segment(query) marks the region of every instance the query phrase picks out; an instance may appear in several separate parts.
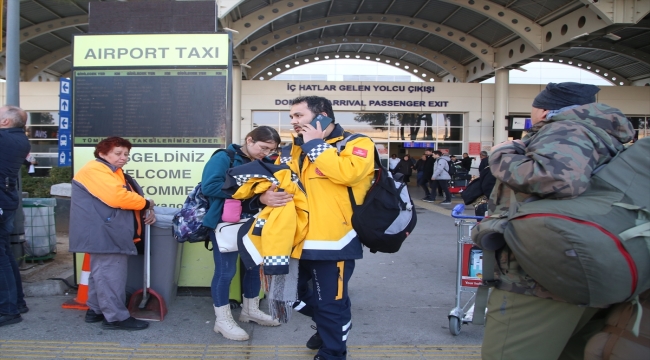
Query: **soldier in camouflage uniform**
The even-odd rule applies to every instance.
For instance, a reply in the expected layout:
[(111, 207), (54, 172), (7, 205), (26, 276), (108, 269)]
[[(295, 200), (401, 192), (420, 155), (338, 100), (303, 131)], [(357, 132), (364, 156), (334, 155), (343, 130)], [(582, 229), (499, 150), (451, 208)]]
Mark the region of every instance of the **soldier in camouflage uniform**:
[[(534, 100), (531, 115), (533, 129), (521, 140), (507, 141), (494, 147), (489, 158), (490, 170), (498, 180), (491, 194), (488, 207), (490, 214), (507, 211), (511, 203), (511, 196), (516, 196), (516, 202), (522, 202), (532, 197), (555, 198), (559, 199), (575, 197), (586, 190), (593, 170), (612, 159), (607, 147), (631, 141), (634, 134), (632, 125), (619, 110), (603, 104), (595, 103), (595, 94), (600, 90), (597, 86), (574, 83), (549, 84)], [(586, 341), (605, 324), (601, 309), (583, 307), (564, 302), (559, 294), (552, 294), (543, 288), (522, 269), (506, 245), (496, 253), (497, 259), (496, 277), (499, 281), (490, 296), (482, 352), (483, 359), (582, 359)], [(578, 123), (588, 122), (602, 130), (597, 135)]]

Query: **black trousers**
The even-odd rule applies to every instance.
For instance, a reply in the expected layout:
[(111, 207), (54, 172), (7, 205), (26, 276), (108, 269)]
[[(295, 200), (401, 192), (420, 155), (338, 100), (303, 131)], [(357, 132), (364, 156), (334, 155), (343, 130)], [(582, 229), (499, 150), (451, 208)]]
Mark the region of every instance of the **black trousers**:
[[(438, 187), (441, 188), (445, 196), (445, 200), (443, 201), (450, 202), (451, 200), (451, 194), (449, 190), (449, 180), (435, 180), (435, 183), (436, 181)], [(433, 200), (435, 200), (436, 192), (432, 190), (432, 196)]]
[(431, 193), (429, 188), (429, 184), (430, 180), (425, 177), (427, 176), (423, 176), (419, 179), (418, 184), (418, 185), (423, 189), (425, 193), (425, 197), (430, 197)]

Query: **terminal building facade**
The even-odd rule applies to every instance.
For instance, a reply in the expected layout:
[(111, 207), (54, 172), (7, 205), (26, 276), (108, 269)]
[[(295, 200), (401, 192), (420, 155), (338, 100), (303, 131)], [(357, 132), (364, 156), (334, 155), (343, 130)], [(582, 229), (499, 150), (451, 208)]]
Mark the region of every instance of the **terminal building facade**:
[[(266, 125), (276, 127), (283, 140), (289, 140), (293, 130), (289, 123), (290, 100), (299, 96), (316, 95), (326, 97), (333, 102), (336, 121), (349, 131), (363, 133), (371, 137), (386, 156), (390, 154), (420, 156), (427, 147), (458, 155), (466, 152), (473, 156), (484, 150), (489, 151), (494, 142), (494, 126), (495, 84), (434, 83), (324, 82), (257, 81), (243, 81), (242, 86), (241, 134), (245, 134), (255, 126)], [(613, 87), (603, 86), (597, 96), (598, 101), (618, 108), (632, 120), (640, 138), (650, 135), (647, 124), (650, 119), (650, 87)], [(509, 118), (529, 118), (533, 99), (546, 86), (542, 85), (517, 85), (511, 84), (509, 90), (507, 114)], [(524, 130), (510, 122), (506, 123), (509, 138), (521, 138)]]
[[(289, 81), (262, 81), (253, 80), (241, 82), (241, 106), (239, 134), (233, 134), (233, 142), (243, 142), (243, 136), (256, 126), (267, 125), (276, 128), (284, 141), (290, 141), (293, 130), (289, 123), (289, 110), (292, 98), (314, 95), (326, 97), (332, 101), (336, 119), (346, 130), (365, 134), (372, 137), (383, 155), (387, 157), (391, 154), (420, 156), (428, 146), (457, 156), (466, 152), (475, 157), (482, 150), (489, 150), (494, 143), (494, 128), (495, 84), (460, 83), (336, 82)], [(56, 166), (59, 93), (59, 82), (30, 82), (21, 84), (21, 106), (30, 114), (26, 130), (32, 142), (32, 150), (37, 158), (41, 172), (52, 166)], [(640, 139), (650, 135), (650, 87), (626, 86), (602, 86), (596, 100), (620, 109), (633, 123)], [(514, 118), (524, 118), (529, 117), (533, 98), (543, 89), (545, 85), (520, 85), (510, 84), (508, 89), (507, 116)], [(508, 138), (520, 138), (523, 134), (522, 129), (511, 122), (506, 122)]]
[[(298, 96), (319, 95), (332, 99), (338, 122), (349, 130), (365, 133), (373, 138), (384, 154), (421, 154), (423, 147), (431, 147), (459, 155), (466, 151), (472, 156), (506, 139), (521, 137), (520, 120), (529, 115), (531, 101), (544, 85), (509, 85), (509, 72), (535, 61), (560, 63), (594, 73), (610, 82), (597, 96), (598, 101), (618, 108), (631, 119), (640, 137), (647, 136), (650, 103), (650, 1), (618, 0), (562, 0), (542, 2), (535, 0), (298, 0), (116, 1), (82, 0), (64, 1), (47, 0), (8, 2), (5, 47), (0, 50), (0, 76), (7, 79), (10, 91), (0, 83), (0, 96), (4, 100), (16, 97), (16, 85), (20, 79), (20, 105), (30, 113), (28, 131), (41, 172), (56, 164), (58, 109), (58, 78), (71, 78), (73, 37), (88, 34), (229, 34), (232, 53), (232, 103), (232, 142), (238, 142), (254, 126), (265, 124), (277, 127), (285, 141), (290, 140), (288, 112), (290, 100)], [(338, 59), (363, 59), (399, 68), (424, 81), (419, 83), (353, 81), (347, 82), (268, 81), (301, 64)], [(479, 83), (494, 76), (495, 84)]]

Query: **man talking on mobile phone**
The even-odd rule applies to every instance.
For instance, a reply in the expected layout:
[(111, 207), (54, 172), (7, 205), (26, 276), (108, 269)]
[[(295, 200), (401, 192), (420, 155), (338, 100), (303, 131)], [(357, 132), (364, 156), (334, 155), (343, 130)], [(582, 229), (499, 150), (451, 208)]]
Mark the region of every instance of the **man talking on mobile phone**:
[[(313, 359), (345, 359), (347, 354), (346, 342), (352, 326), (351, 315), (351, 303), (348, 294), (348, 282), (354, 270), (355, 260), (363, 258), (363, 247), (351, 223), (352, 206), (348, 189), (350, 189), (356, 203), (361, 205), (374, 177), (374, 144), (368, 136), (353, 136), (336, 123), (330, 100), (315, 96), (294, 98), (290, 111), (291, 124), (296, 132), (292, 144), (284, 147), (277, 162), (287, 164), (299, 177), (305, 189), (309, 206), (309, 220), (308, 229), (299, 263), (298, 300), (294, 305), (295, 310), (313, 318), (317, 332), (307, 341), (307, 347), (319, 351)], [(344, 147), (337, 149), (337, 142), (347, 139)]]

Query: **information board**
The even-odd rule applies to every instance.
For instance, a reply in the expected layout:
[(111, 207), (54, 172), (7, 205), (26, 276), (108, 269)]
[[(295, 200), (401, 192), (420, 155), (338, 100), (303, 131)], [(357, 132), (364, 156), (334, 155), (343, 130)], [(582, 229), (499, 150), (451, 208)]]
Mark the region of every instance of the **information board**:
[(78, 70), (73, 72), (73, 87), (75, 91), (74, 114), (74, 145), (91, 145), (108, 136), (120, 136), (126, 138), (135, 145), (207, 145), (224, 148), (226, 142), (227, 106), (227, 71), (211, 69), (145, 69), (147, 70)]
[(58, 144), (58, 167), (67, 167), (71, 166), (72, 151), (71, 130), (70, 122), (71, 112), (71, 80), (66, 78), (60, 78), (59, 111)]
[(180, 207), (190, 191), (200, 182), (203, 168), (216, 149), (226, 147), (230, 141), (231, 121), (231, 100), (232, 44), (229, 33), (211, 34), (128, 34), (78, 35), (73, 38), (72, 105), (72, 140), (72, 163), (74, 172), (95, 158), (93, 153), (97, 143), (110, 136), (118, 136), (129, 140), (133, 145), (128, 162), (122, 169), (139, 183), (145, 194), (161, 206)]

